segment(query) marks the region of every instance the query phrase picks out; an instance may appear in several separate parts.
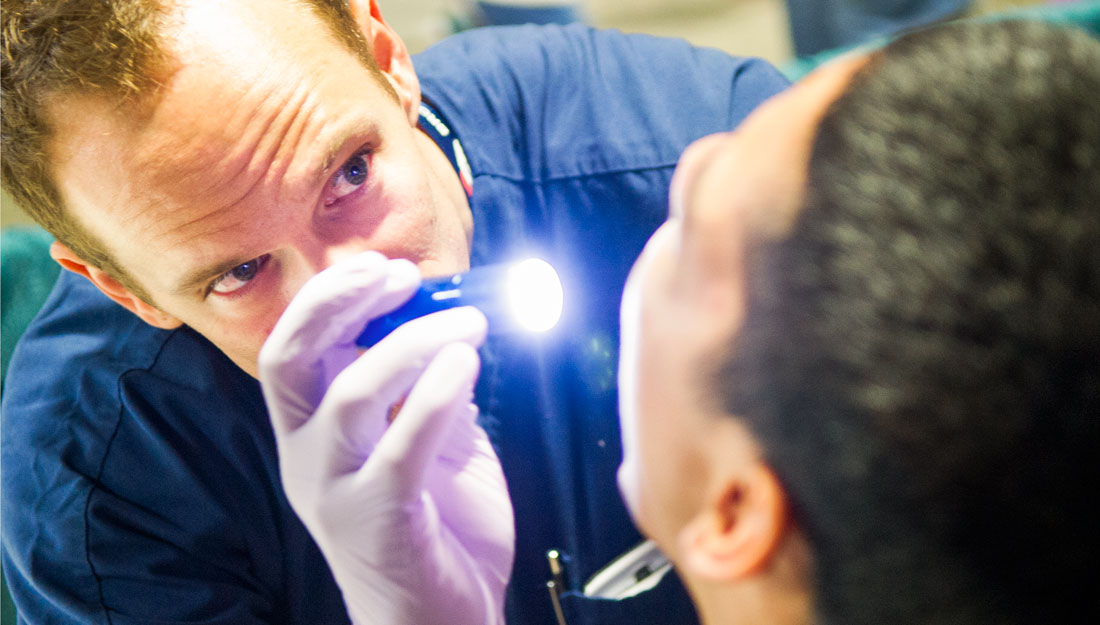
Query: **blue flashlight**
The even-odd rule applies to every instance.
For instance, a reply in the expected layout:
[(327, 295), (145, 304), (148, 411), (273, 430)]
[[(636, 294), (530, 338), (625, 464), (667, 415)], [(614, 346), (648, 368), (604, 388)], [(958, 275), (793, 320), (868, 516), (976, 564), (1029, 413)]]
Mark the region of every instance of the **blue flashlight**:
[(371, 347), (403, 323), (430, 313), (460, 306), (475, 306), (487, 316), (490, 335), (520, 330), (539, 332), (551, 329), (560, 318), (563, 301), (563, 291), (556, 271), (543, 260), (533, 258), (514, 263), (491, 265), (475, 268), (466, 273), (423, 280), (419, 289), (405, 304), (390, 313), (369, 322), (355, 343), (364, 348)]

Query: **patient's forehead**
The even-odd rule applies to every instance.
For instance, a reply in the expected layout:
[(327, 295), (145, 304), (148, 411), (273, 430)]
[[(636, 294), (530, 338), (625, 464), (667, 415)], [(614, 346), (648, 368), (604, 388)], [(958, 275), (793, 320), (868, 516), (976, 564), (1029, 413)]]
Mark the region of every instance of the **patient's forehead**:
[(681, 160), (671, 189), (674, 216), (683, 219), (683, 259), (692, 266), (687, 269), (728, 281), (728, 269), (740, 265), (747, 244), (754, 240), (783, 238), (790, 229), (802, 208), (812, 147), (818, 126), (833, 102), (846, 91), (853, 77), (867, 62), (867, 55), (842, 58), (821, 68), (763, 104), (732, 132), (707, 137), (690, 147)]

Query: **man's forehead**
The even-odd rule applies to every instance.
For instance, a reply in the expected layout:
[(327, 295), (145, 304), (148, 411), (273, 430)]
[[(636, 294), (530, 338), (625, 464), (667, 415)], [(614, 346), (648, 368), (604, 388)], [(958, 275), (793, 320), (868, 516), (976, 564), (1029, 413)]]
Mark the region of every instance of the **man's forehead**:
[(83, 207), (101, 205), (115, 207), (125, 203), (119, 195), (126, 195), (125, 189), (119, 189), (106, 181), (128, 180), (127, 150), (122, 147), (136, 142), (139, 129), (150, 113), (147, 107), (131, 102), (118, 103), (99, 95), (70, 95), (54, 98), (43, 108), (51, 129), (51, 141), (46, 145), (53, 176), (69, 210), (74, 210), (79, 219)]
[[(167, 93), (150, 107), (126, 104), (118, 105), (100, 97), (77, 97), (60, 100), (50, 107), (54, 138), (50, 146), (55, 180), (65, 196), (78, 195), (74, 208), (84, 206), (100, 208), (121, 219), (131, 219), (137, 217), (131, 210), (167, 203), (169, 199), (158, 195), (171, 189), (186, 189), (188, 197), (201, 197), (210, 185), (212, 168), (229, 166), (227, 155), (231, 153), (228, 136), (223, 141), (219, 133), (204, 132), (202, 126), (215, 124), (215, 119), (202, 119), (201, 112)], [(73, 203), (74, 198), (67, 197), (68, 203)]]
[(166, 46), (169, 53), (183, 63), (218, 64), (232, 67), (241, 73), (239, 79), (248, 80), (248, 69), (260, 70), (279, 61), (278, 57), (293, 58), (310, 48), (326, 44), (336, 45), (335, 40), (321, 24), (318, 18), (299, 3), (288, 0), (236, 0), (230, 1), (186, 0), (178, 3), (177, 20), (166, 29)]
[[(112, 167), (135, 189), (147, 194), (163, 186), (186, 187), (190, 197), (201, 197), (207, 191), (219, 196), (232, 195), (232, 191), (205, 189), (213, 182), (208, 172), (242, 170), (247, 164), (250, 133), (259, 133), (253, 114), (263, 105), (270, 111), (293, 99), (301, 79), (313, 69), (307, 57), (320, 57), (316, 48), (288, 49), (268, 37), (283, 30), (278, 17), (296, 17), (300, 27), (302, 14), (289, 8), (290, 2), (271, 2), (266, 23), (252, 2), (184, 2), (166, 34), (165, 65), (156, 78), (156, 87), (141, 97), (121, 104), (92, 95), (57, 98), (50, 110), (54, 128), (54, 162), (63, 165), (79, 154), (89, 159), (81, 166), (93, 168)], [(291, 42), (303, 40), (301, 28)]]
[[(214, 230), (232, 229), (236, 223), (231, 206), (245, 194), (261, 173), (248, 171), (262, 134), (256, 121), (246, 113), (254, 108), (244, 95), (227, 90), (224, 83), (204, 80), (197, 66), (176, 71), (152, 99), (152, 106), (130, 102), (120, 105), (102, 97), (86, 96), (58, 99), (50, 108), (50, 117), (55, 120), (51, 144), (53, 175), (72, 215), (110, 249), (118, 261), (128, 267), (134, 241), (144, 241), (150, 245), (173, 244), (162, 248), (166, 252), (187, 250), (189, 256), (200, 255), (202, 239)], [(278, 96), (268, 91), (267, 99)], [(144, 272), (131, 267), (135, 275)]]

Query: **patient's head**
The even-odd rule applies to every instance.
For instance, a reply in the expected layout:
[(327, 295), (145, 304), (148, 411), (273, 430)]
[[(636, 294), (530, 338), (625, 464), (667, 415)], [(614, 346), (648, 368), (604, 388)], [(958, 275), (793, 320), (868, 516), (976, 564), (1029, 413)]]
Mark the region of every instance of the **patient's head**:
[(621, 379), (625, 458), (619, 481), (637, 522), (672, 557), (708, 622), (962, 623), (1079, 621), (1090, 608), (1097, 548), (1086, 507), (1096, 487), (1100, 382), (1100, 44), (1082, 33), (1030, 23), (961, 24), (911, 35), (866, 58), (847, 59), (825, 68), (764, 106), (732, 134), (705, 139), (685, 153), (672, 189), (673, 215), (639, 258), (624, 298)]

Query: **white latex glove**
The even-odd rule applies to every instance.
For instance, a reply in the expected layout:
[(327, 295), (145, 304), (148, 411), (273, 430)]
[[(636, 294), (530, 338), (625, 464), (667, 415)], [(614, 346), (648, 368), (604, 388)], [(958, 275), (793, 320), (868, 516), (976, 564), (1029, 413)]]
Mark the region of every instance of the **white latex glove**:
[[(431, 314), (403, 325), (362, 355), (353, 342), (368, 321), (401, 305), (419, 287), (420, 275), (412, 263), (369, 252), (329, 268), (311, 279), (289, 305), (259, 353), (260, 379), (276, 436), (282, 480), (288, 499), (320, 547), (340, 587), (352, 621), (357, 624), (503, 624), (503, 598), (514, 555), (513, 513), (500, 464), (483, 430), (476, 424), (471, 392), (481, 365), (475, 348), (485, 339), (486, 319), (477, 309), (463, 308)], [(394, 421), (388, 425), (389, 410), (408, 395)]]

